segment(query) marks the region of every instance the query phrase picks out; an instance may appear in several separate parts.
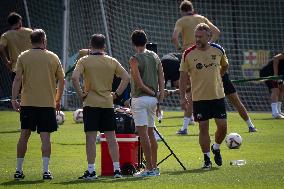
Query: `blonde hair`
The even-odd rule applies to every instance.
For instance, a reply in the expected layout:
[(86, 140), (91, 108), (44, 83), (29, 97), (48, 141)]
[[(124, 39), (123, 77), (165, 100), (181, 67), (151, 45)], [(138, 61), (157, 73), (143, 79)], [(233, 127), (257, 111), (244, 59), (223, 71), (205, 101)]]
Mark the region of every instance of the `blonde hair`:
[(209, 35), (208, 36), (212, 37), (212, 32), (210, 28), (207, 24), (203, 23), (201, 23), (197, 25), (195, 29), (195, 33), (197, 31), (207, 31), (205, 32)]

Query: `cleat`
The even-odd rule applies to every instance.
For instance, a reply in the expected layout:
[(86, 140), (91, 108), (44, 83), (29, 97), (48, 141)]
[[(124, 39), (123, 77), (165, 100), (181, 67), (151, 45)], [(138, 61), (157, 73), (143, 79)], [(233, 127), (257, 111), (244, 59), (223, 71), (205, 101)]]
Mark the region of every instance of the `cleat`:
[(122, 174), (121, 171), (117, 170), (115, 170), (114, 173), (114, 178), (122, 178)]
[(23, 174), (23, 170), (22, 172), (18, 171), (17, 170), (14, 174), (14, 179), (16, 180), (20, 180), (24, 179), (25, 175)]
[(156, 176), (160, 176), (160, 170), (157, 166), (157, 168), (154, 168), (154, 173), (155, 171)]
[(204, 164), (202, 168), (204, 170), (210, 170), (212, 167), (212, 162), (211, 162), (209, 157), (208, 156), (204, 154)]
[(93, 180), (98, 178), (95, 171), (94, 171), (91, 173), (90, 174), (88, 170), (86, 170), (82, 176), (77, 179), (89, 180)]
[(52, 180), (53, 178), (52, 174), (50, 173), (52, 172), (47, 171), (49, 172), (44, 172), (43, 175), (43, 180)]
[(220, 166), (222, 165), (222, 159), (220, 151), (220, 149), (215, 150), (214, 151), (213, 146), (212, 144), (211, 149), (214, 155), (214, 160), (217, 165)]
[(253, 132), (257, 132), (257, 129), (253, 127), (249, 127), (249, 131), (250, 133)]
[(155, 171), (154, 170), (150, 171), (145, 170), (134, 174), (133, 176), (136, 177), (149, 177), (156, 176)]
[(272, 118), (277, 119), (284, 119), (284, 116), (282, 114), (276, 113), (278, 114), (272, 114)]
[(182, 130), (182, 129), (179, 130), (175, 133), (178, 135), (188, 135), (187, 129)]

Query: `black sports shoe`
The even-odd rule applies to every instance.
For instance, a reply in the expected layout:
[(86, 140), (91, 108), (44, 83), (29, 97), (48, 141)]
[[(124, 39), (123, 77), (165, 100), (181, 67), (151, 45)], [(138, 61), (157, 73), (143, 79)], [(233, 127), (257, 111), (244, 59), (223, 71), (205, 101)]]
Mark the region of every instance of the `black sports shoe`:
[(214, 160), (217, 165), (220, 166), (222, 165), (222, 157), (220, 151), (220, 149), (214, 150), (213, 145), (211, 147), (211, 151), (213, 152), (214, 156)]
[(211, 169), (212, 165), (212, 163), (210, 159), (207, 155), (204, 154), (204, 164), (202, 168), (202, 169), (207, 170)]
[(115, 170), (114, 173), (114, 178), (122, 178), (122, 174), (119, 170)]
[(95, 171), (94, 170), (91, 174), (87, 169), (82, 176), (77, 179), (91, 180), (97, 179), (97, 176)]
[(24, 176), (23, 172), (17, 171), (14, 173), (14, 179), (16, 180), (20, 180), (24, 179), (25, 175)]
[(53, 178), (53, 177), (50, 171), (46, 172), (44, 172), (43, 175), (43, 180), (52, 180)]

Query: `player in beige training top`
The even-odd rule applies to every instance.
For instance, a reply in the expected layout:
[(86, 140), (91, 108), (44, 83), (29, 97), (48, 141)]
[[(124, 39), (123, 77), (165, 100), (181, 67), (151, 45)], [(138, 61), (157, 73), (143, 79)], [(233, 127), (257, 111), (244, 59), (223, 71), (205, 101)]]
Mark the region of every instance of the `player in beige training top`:
[[(33, 31), (29, 28), (22, 27), (22, 17), (18, 14), (14, 12), (13, 12), (8, 15), (8, 23), (10, 24), (11, 28), (11, 29), (6, 32), (1, 36), (0, 43), (0, 54), (2, 59), (9, 69), (13, 72), (12, 76), (12, 80), (14, 79), (16, 68), (16, 62), (18, 57), (20, 53), (31, 48), (30, 36), (32, 32)], [(6, 51), (7, 49), (8, 53), (7, 55)]]
[[(46, 50), (46, 33), (41, 29), (37, 29), (32, 32), (30, 37), (33, 49), (22, 52), (18, 57), (16, 69), (16, 75), (13, 83), (12, 92), (12, 105), (15, 110), (20, 112), (21, 128), (21, 133), (17, 147), (17, 167), (14, 176), (15, 179), (23, 179), (24, 177), (22, 166), (27, 148), (27, 143), (32, 131), (37, 131), (40, 135), (42, 143), (43, 175), (43, 179), (51, 179), (53, 178), (48, 168), (51, 151), (50, 133), (57, 130), (57, 126), (55, 108), (60, 111), (60, 102), (64, 87), (64, 73), (59, 59), (57, 55), (50, 51)], [(18, 95), (21, 84), (22, 84), (21, 95), (21, 100), (20, 105), (16, 99)], [(58, 81), (58, 87), (56, 90), (57, 84)]]
[[(113, 161), (114, 173), (115, 178), (122, 178), (119, 162), (119, 151), (115, 133), (113, 101), (114, 99), (119, 97), (128, 85), (129, 81), (129, 76), (127, 72), (117, 60), (105, 54), (105, 36), (101, 34), (94, 34), (91, 38), (90, 42), (91, 46), (89, 54), (79, 59), (72, 76), (73, 84), (78, 95), (83, 101), (83, 108), (84, 130), (86, 137), (86, 150), (88, 165), (88, 170), (78, 179), (95, 179), (97, 178), (95, 170), (96, 146), (96, 141), (97, 131), (104, 132), (107, 140), (111, 157)], [(115, 75), (121, 78), (121, 82), (117, 89), (114, 93), (111, 92), (113, 79)], [(80, 75), (83, 75), (84, 84), (84, 88), (82, 91), (79, 81)]]
[(227, 125), (225, 103), (224, 99), (225, 95), (223, 86), (222, 77), (228, 68), (228, 60), (224, 50), (219, 44), (209, 43), (212, 35), (210, 28), (207, 24), (203, 23), (196, 26), (195, 32), (196, 44), (185, 51), (182, 58), (182, 62), (180, 68), (180, 91), (181, 105), (183, 109), (187, 108), (188, 101), (186, 95), (187, 82), (190, 80), (191, 86), (193, 106), (193, 112), (195, 120), (199, 122), (199, 140), (202, 151), (204, 154), (204, 169), (211, 169), (210, 152), (209, 120), (209, 119), (214, 118), (217, 126), (217, 130), (215, 134), (215, 144), (212, 145), (212, 151), (215, 155), (214, 158), (215, 162), (218, 166), (222, 166), (222, 159), (219, 148), (226, 135), (227, 129)]
[[(185, 50), (191, 46), (195, 44), (194, 30), (196, 26), (200, 23), (206, 23), (210, 28), (212, 32), (212, 37), (209, 42), (214, 42), (219, 38), (220, 32), (218, 28), (214, 25), (205, 17), (194, 13), (194, 9), (192, 3), (187, 0), (183, 0), (180, 5), (180, 9), (183, 16), (176, 22), (175, 28), (172, 37), (173, 42), (176, 48), (181, 50)], [(242, 118), (246, 123), (250, 132), (255, 132), (258, 130), (254, 126), (251, 120), (245, 107), (241, 101), (233, 84), (229, 78), (228, 72), (227, 74), (226, 72), (222, 78), (224, 86), (226, 96), (230, 102), (236, 109), (239, 113)], [(184, 122), (182, 128), (177, 131), (177, 134), (184, 135), (188, 134), (188, 125), (194, 123), (192, 119), (190, 118), (192, 114), (192, 108), (189, 108), (184, 115)], [(178, 37), (181, 32), (182, 36), (182, 46), (179, 44)], [(192, 95), (188, 92), (187, 95), (189, 97)]]

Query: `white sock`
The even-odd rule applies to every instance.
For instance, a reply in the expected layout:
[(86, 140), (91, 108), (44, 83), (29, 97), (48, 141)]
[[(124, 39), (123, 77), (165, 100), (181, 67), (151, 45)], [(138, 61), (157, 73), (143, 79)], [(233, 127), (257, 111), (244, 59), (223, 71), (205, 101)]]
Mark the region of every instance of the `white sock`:
[(215, 143), (214, 145), (213, 143), (213, 149), (215, 150), (220, 149), (220, 144)]
[(193, 113), (190, 118), (191, 122), (194, 122), (194, 118)]
[(93, 173), (95, 170), (95, 164), (88, 164), (88, 169), (89, 173)]
[(22, 172), (23, 170), (23, 164), (24, 158), (17, 158), (17, 164), (16, 171), (18, 171)]
[(276, 101), (275, 103), (271, 103), (272, 113), (272, 115), (279, 114), (278, 109), (278, 104)]
[(113, 162), (114, 171), (117, 170), (121, 171), (120, 170), (120, 166), (119, 162)]
[(277, 109), (278, 109), (278, 113), (282, 113), (281, 109), (282, 103), (283, 102), (279, 101), (276, 103), (278, 104)]
[(203, 154), (207, 155), (206, 156), (210, 158), (210, 152), (208, 152)]
[(181, 130), (183, 130), (187, 129), (190, 121), (191, 121), (189, 117), (184, 117), (184, 119), (183, 126)]
[(49, 162), (50, 158), (46, 157), (42, 157), (43, 163), (43, 172), (48, 172), (49, 171), (48, 166), (49, 166)]
[(247, 120), (246, 121), (246, 122), (249, 128), (250, 127), (254, 128), (254, 126), (250, 118)]

